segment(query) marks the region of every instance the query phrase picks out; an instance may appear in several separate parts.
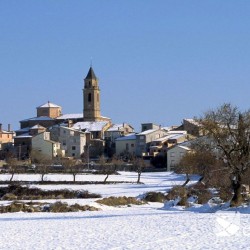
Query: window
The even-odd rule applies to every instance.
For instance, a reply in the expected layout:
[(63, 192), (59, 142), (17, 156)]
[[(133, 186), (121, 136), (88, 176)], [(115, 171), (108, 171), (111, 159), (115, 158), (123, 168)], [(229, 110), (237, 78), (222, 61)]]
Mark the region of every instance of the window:
[(99, 102), (99, 94), (97, 94), (97, 102)]
[(75, 155), (75, 153), (72, 153), (72, 157), (76, 156)]
[(76, 150), (76, 147), (74, 146), (72, 146), (72, 150)]
[(88, 102), (91, 102), (91, 93), (89, 93), (88, 96)]
[(134, 147), (134, 144), (131, 144), (131, 147)]
[(66, 146), (66, 142), (67, 141), (63, 140), (63, 146)]

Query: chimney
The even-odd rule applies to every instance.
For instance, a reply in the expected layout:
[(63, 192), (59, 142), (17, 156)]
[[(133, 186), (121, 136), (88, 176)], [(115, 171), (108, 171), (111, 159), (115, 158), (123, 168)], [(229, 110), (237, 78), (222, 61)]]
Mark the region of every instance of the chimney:
[(68, 128), (71, 128), (73, 125), (73, 121), (69, 119), (68, 122)]
[(12, 131), (11, 130), (11, 126), (12, 125), (8, 124), (8, 132)]
[(2, 131), (2, 124), (0, 122), (0, 131)]

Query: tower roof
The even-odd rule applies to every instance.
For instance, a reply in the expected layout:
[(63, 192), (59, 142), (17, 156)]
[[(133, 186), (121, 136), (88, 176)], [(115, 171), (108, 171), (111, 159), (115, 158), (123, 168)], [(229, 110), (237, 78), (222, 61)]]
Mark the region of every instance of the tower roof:
[(97, 78), (94, 72), (92, 67), (90, 67), (90, 68), (87, 75), (85, 79), (95, 79), (96, 81)]

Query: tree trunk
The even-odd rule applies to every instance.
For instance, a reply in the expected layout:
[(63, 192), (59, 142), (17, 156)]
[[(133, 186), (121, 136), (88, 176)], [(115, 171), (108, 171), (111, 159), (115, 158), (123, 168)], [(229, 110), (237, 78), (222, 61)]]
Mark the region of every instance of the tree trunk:
[(76, 174), (74, 172), (73, 177), (73, 182), (77, 181), (76, 180)]
[(10, 182), (12, 181), (14, 176), (14, 171), (11, 175)]
[(232, 180), (232, 188), (234, 193), (232, 198), (230, 206), (238, 206), (242, 204), (243, 198), (241, 192), (241, 188), (242, 184), (241, 183), (241, 179), (239, 175), (237, 175), (235, 180)]
[(109, 174), (108, 173), (104, 180), (104, 182), (105, 184), (108, 178)]
[(183, 184), (182, 186), (185, 187), (187, 185), (190, 180), (189, 175), (190, 174), (186, 173), (186, 180)]
[(138, 175), (137, 184), (141, 183), (140, 182), (140, 180), (141, 172), (138, 172)]
[(46, 174), (41, 174), (41, 180), (43, 183), (44, 179), (44, 175)]

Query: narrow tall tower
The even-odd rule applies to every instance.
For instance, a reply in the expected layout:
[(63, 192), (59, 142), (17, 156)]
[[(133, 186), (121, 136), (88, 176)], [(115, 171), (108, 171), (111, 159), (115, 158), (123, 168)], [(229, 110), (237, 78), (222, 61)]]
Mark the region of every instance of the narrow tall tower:
[(101, 119), (100, 108), (100, 88), (99, 90), (98, 80), (92, 68), (91, 66), (86, 77), (84, 80), (83, 99), (84, 107), (83, 111), (84, 117), (84, 121), (97, 121)]

